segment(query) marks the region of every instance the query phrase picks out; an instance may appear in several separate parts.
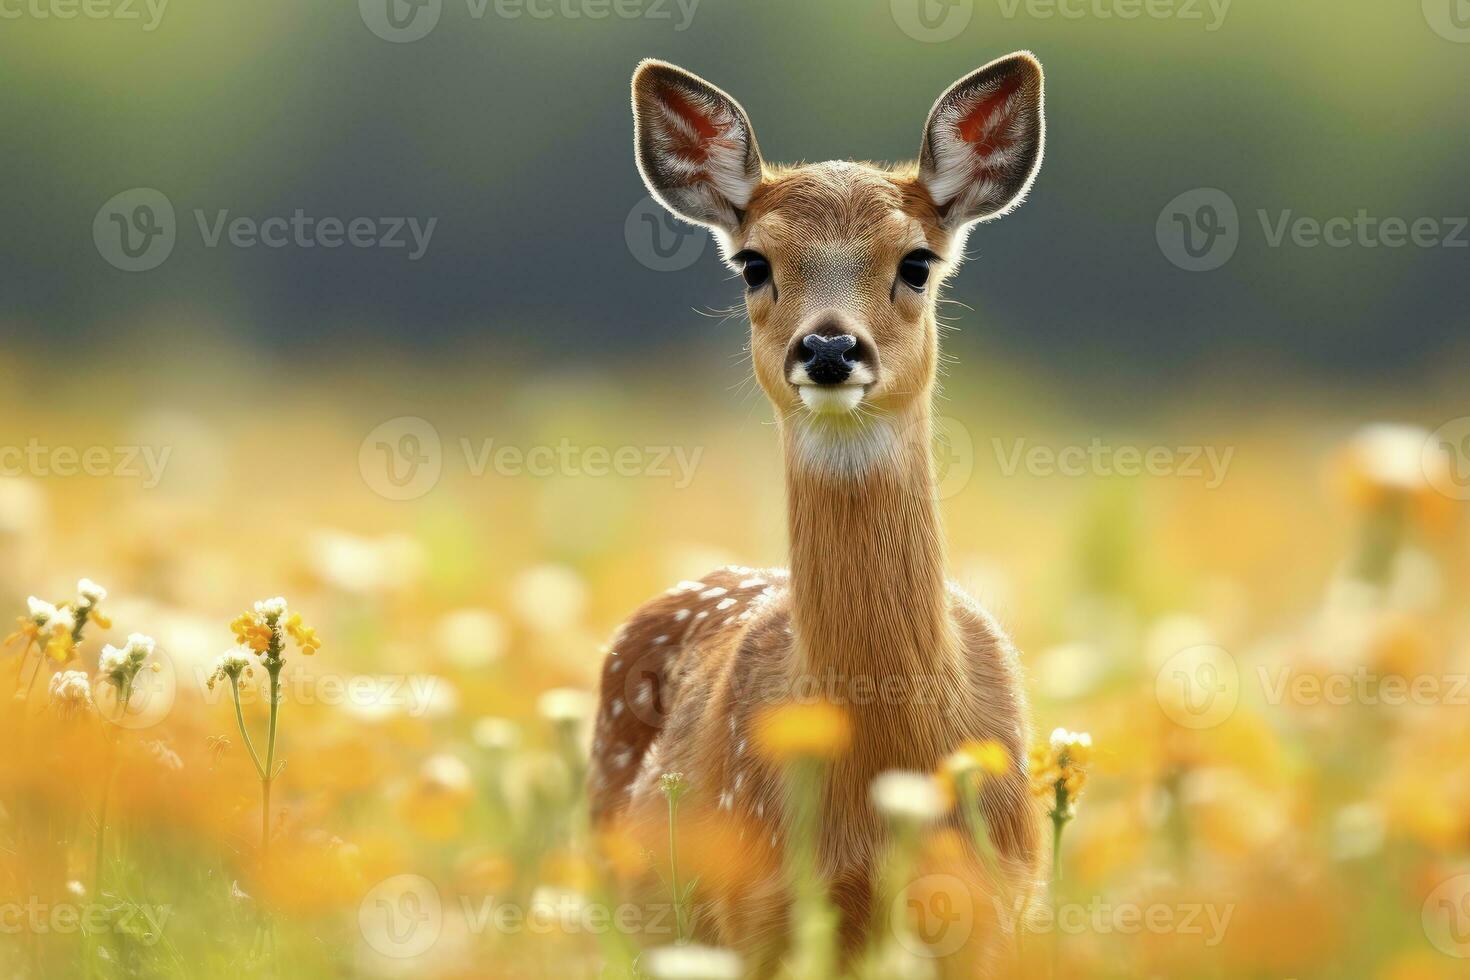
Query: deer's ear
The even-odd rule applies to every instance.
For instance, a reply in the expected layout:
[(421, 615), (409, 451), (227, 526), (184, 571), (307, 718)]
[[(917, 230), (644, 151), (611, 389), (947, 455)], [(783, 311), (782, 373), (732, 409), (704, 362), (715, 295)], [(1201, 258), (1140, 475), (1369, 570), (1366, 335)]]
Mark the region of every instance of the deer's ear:
[(937, 100), (927, 120), (920, 160), (919, 177), (940, 209), (947, 226), (955, 229), (1002, 214), (1019, 204), (1033, 182), (1042, 161), (1044, 140), (1043, 75), (1040, 63), (1028, 52), (1019, 52), (994, 61), (959, 80)]
[(743, 108), (726, 93), (695, 75), (670, 64), (645, 59), (637, 68), (632, 82), (636, 148), (639, 169), (650, 192), (669, 210), (688, 220), (730, 233), (740, 224), (747, 204), (762, 176), (762, 162), (754, 134)]

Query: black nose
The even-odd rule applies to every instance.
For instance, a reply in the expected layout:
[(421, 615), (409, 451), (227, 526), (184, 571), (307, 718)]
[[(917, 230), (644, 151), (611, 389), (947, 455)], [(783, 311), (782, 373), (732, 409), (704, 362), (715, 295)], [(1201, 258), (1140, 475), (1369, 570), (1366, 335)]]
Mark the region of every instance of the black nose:
[(842, 384), (851, 375), (854, 365), (847, 355), (857, 346), (857, 339), (851, 335), (825, 336), (813, 333), (802, 338), (801, 344), (804, 350), (797, 352), (799, 360), (805, 365), (806, 373), (813, 383), (821, 385)]

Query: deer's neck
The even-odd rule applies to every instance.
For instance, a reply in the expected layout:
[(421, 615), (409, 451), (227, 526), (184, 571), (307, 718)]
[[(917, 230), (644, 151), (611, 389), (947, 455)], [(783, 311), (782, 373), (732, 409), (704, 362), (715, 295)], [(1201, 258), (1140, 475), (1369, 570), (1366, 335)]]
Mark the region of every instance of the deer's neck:
[(928, 405), (915, 408), (911, 417), (863, 422), (864, 428), (839, 436), (829, 431), (803, 428), (810, 420), (797, 420), (783, 426), (782, 437), (786, 460), (791, 567), (792, 612), (798, 670), (825, 683), (879, 682), (891, 676), (938, 676), (957, 648), (947, 611), (944, 546), (934, 494)]

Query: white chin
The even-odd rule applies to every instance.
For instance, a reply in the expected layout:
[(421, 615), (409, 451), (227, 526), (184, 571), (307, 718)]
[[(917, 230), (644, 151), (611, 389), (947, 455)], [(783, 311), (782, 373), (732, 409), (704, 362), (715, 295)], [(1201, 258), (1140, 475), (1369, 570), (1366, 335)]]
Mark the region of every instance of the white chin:
[(812, 385), (801, 385), (798, 389), (801, 400), (809, 411), (817, 415), (843, 415), (854, 411), (862, 400), (863, 394), (863, 385), (844, 385), (828, 387), (820, 387)]

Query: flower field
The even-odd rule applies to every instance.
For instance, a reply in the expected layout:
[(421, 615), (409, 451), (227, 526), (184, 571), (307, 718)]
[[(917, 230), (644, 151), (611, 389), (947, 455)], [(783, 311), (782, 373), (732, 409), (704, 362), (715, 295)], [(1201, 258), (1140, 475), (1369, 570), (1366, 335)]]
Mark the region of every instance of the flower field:
[[(258, 411), (149, 409), (69, 415), (0, 394), (11, 443), (36, 446), (26, 471), (0, 477), (0, 606), (14, 626), (0, 669), (0, 975), (18, 977), (714, 977), (740, 974), (733, 953), (678, 941), (696, 929), (701, 874), (717, 847), (677, 835), (657, 846), (588, 828), (582, 787), (601, 649), (623, 616), (645, 598), (724, 563), (782, 564), (783, 516), (775, 441), (747, 400), (717, 384), (697, 400), (651, 379), (638, 395), (586, 380), (482, 387), (456, 377), (385, 410), (382, 378), (358, 384), (272, 376)], [(991, 608), (1022, 649), (1037, 741), (1028, 767), (1060, 859), (1032, 904), (955, 905), (919, 867), (951, 845), (932, 825), (1007, 761), (986, 744), (967, 746), (936, 774), (892, 773), (872, 794), (895, 829), (889, 915), (878, 946), (847, 966), (865, 977), (941, 975), (913, 933), (1000, 927), (1019, 941), (1031, 976), (1447, 979), (1466, 975), (1470, 927), (1470, 542), (1453, 456), (1436, 457), (1435, 414), (1405, 409), (1415, 427), (1300, 406), (1248, 421), (1177, 412), (1169, 426), (1094, 423), (961, 390), (946, 405), (940, 476), (954, 576)], [(820, 889), (794, 889), (799, 977), (834, 972)], [(768, 721), (774, 749), (816, 759), (842, 751), (841, 720), (801, 714)], [(653, 868), (669, 886), (667, 916), (620, 904), (619, 881)], [(132, 383), (109, 374), (55, 398), (143, 405)], [(666, 777), (672, 823), (705, 792), (697, 772)], [(62, 448), (114, 450), (110, 473), (67, 472)], [(121, 447), (165, 465), (123, 470)]]

